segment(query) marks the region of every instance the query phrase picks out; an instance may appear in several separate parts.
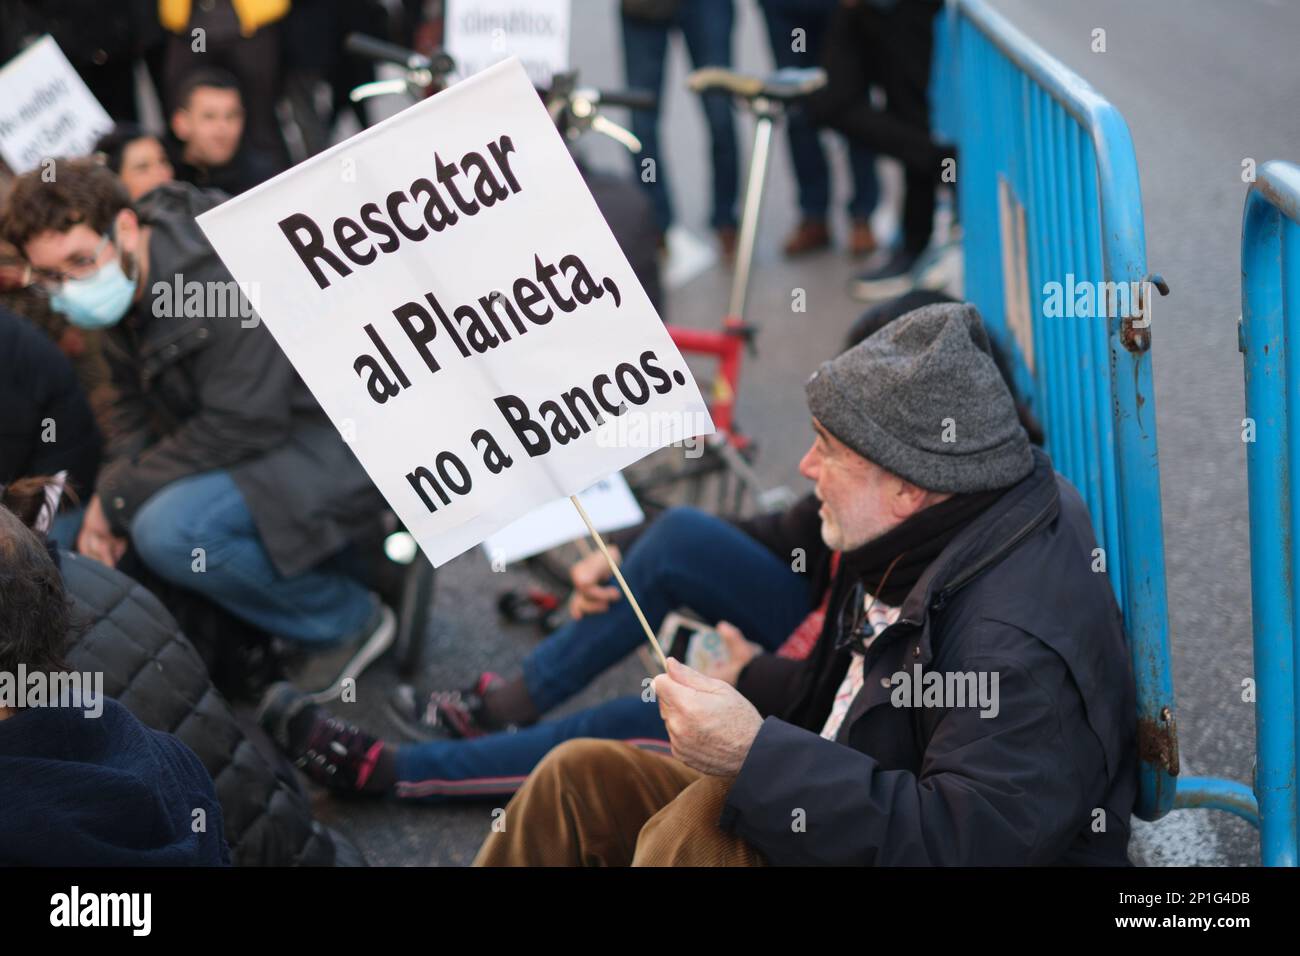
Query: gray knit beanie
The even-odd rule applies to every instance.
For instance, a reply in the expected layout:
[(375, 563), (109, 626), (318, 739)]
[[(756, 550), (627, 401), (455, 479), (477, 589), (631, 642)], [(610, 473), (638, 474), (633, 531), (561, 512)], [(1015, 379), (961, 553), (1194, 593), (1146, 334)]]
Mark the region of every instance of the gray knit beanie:
[(925, 306), (901, 317), (816, 370), (805, 385), (809, 410), (831, 434), (868, 460), (928, 491), (962, 493), (1006, 488), (1027, 476), (1033, 468), (1032, 452), (1008, 388), (992, 358), (986, 331), (976, 309), (966, 302)]

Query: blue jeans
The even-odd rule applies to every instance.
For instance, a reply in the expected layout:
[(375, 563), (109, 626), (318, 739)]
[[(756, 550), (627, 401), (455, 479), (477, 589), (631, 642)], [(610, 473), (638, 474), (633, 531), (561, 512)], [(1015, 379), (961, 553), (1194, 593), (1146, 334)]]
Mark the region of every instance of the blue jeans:
[[(691, 508), (675, 508), (662, 515), (636, 540), (621, 568), (651, 627), (657, 629), (668, 611), (687, 606), (708, 621), (728, 620), (747, 637), (770, 651), (777, 649), (814, 606), (807, 576), (729, 523)], [(497, 733), (466, 741), (448, 740), (398, 746), (396, 796), (432, 802), (458, 798), (480, 798), (513, 793), (536, 764), (558, 743), (578, 737), (617, 739), (666, 750), (667, 736), (656, 704), (631, 695), (511, 733)], [(524, 678), (536, 708), (545, 713), (585, 687), (594, 678), (631, 652), (646, 639), (625, 597), (604, 612), (564, 624), (525, 659)]]
[(273, 634), (305, 643), (332, 643), (361, 631), (375, 609), (375, 599), (363, 585), (344, 571), (346, 556), (339, 555), (302, 574), (284, 578), (276, 570), (262, 542), (246, 502), (227, 471), (217, 470), (174, 481), (150, 497), (135, 514), (130, 535), (132, 548), (152, 571), (173, 584), (198, 592), (237, 617)]
[[(778, 68), (805, 68), (819, 66), (831, 14), (838, 0), (763, 0), (762, 5), (774, 61)], [(830, 199), (830, 170), (818, 128), (801, 108), (796, 107), (788, 113), (786, 123), (789, 149), (797, 181), (799, 204), (804, 219), (820, 221), (827, 219)], [(848, 151), (854, 191), (848, 210), (851, 217), (858, 220), (869, 220), (879, 200), (879, 184), (875, 171), (875, 152), (849, 139)], [(803, 29), (804, 51), (796, 52), (793, 48), (795, 29)]]
[[(682, 3), (674, 21), (658, 23), (622, 18), (626, 78), (629, 88), (650, 91), (662, 97), (666, 50), (671, 28), (680, 29), (694, 67), (731, 66), (731, 41), (734, 18), (733, 0), (689, 0)], [(710, 223), (713, 228), (736, 225), (736, 203), (739, 179), (739, 155), (731, 99), (726, 93), (714, 92), (701, 95), (712, 148), (712, 214)], [(660, 149), (658, 130), (660, 109), (632, 111), (631, 130), (642, 141), (643, 151), (635, 157), (637, 175), (652, 200), (659, 229), (665, 233), (673, 220), (665, 161)], [(642, 171), (642, 162), (648, 157), (655, 161), (655, 174), (648, 182)]]

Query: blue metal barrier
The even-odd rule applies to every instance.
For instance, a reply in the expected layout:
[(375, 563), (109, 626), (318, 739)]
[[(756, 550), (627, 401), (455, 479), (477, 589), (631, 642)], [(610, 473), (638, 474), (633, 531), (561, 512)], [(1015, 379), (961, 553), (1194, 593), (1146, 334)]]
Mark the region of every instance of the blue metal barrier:
[(967, 298), (977, 305), (994, 335), (1014, 359), (1016, 384), (1043, 425), (1055, 467), (1078, 488), (1090, 510), (1101, 554), (1126, 622), (1137, 684), (1141, 773), (1137, 816), (1153, 821), (1174, 808), (1178, 755), (1170, 659), (1155, 413), (1149, 349), (1150, 296), (1137, 165), (1128, 129), (1120, 113), (1076, 75), (1037, 46), (981, 0), (950, 0), (944, 23), (948, 55), (954, 58), (946, 104), (939, 104), (935, 127), (956, 139), (959, 149), (957, 180), (963, 236)]
[(1242, 307), (1239, 343), (1244, 356), (1246, 416), (1243, 429), (1253, 428), (1253, 440), (1247, 443), (1257, 748), (1255, 784), (1260, 820), (1262, 861), (1267, 865), (1297, 865), (1300, 848), (1297, 839), (1297, 743), (1300, 733), (1296, 704), (1300, 691), (1296, 666), (1299, 649), (1294, 579), (1300, 541), (1295, 480), (1300, 474), (1300, 403), (1294, 400), (1300, 380), (1293, 353), (1300, 353), (1300, 171), (1300, 165), (1272, 161), (1259, 169), (1245, 201), (1241, 243)]

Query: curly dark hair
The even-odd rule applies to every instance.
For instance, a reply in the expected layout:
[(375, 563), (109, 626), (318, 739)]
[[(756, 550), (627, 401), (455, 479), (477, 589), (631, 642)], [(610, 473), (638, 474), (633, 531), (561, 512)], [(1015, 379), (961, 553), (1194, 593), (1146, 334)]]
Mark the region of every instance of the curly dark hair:
[(48, 169), (40, 167), (16, 177), (0, 212), (0, 235), (22, 253), (28, 241), (46, 231), (65, 232), (82, 223), (102, 234), (107, 234), (120, 210), (130, 207), (130, 199), (123, 184), (111, 170), (93, 158), (60, 158), (51, 161), (54, 165)]
[(41, 538), (14, 513), (0, 504), (0, 671), (15, 673), (20, 662), (32, 671), (54, 672), (66, 670), (63, 655), (73, 625), (71, 605), (66, 595), (60, 571)]

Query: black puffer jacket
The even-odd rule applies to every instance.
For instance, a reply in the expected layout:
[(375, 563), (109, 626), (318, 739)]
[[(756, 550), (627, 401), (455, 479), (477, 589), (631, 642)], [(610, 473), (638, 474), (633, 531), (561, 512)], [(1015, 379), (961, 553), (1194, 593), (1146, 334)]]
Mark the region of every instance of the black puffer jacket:
[(269, 758), (244, 734), (226, 700), (212, 685), (199, 655), (154, 596), (127, 576), (89, 558), (65, 553), (60, 555), (66, 588), (83, 629), (65, 654), (73, 670), (104, 672), (104, 694), (121, 702), (146, 726), (172, 733), (197, 754), (214, 781), (223, 816), (234, 865), (365, 865), (360, 852), (343, 838), (314, 820), (306, 797), (298, 788), (291, 768), (278, 758)]

